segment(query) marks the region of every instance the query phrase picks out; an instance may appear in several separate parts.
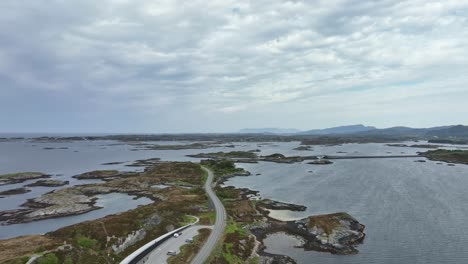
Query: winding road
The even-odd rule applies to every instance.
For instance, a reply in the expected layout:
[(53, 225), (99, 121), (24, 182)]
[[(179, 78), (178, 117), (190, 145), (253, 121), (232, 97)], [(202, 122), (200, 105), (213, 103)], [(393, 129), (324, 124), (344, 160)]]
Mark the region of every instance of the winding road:
[(204, 245), (195, 257), (192, 262), (192, 264), (203, 264), (207, 260), (211, 253), (214, 249), (216, 245), (223, 235), (226, 224), (226, 212), (224, 207), (222, 203), (213, 191), (212, 187), (214, 176), (212, 171), (205, 167), (201, 167), (208, 173), (208, 176), (204, 187), (207, 194), (211, 202), (214, 207), (216, 216), (215, 224), (211, 233), (208, 239)]
[(177, 254), (180, 253), (180, 247), (186, 244), (186, 239), (193, 239), (197, 235), (199, 230), (206, 228), (211, 228), (211, 226), (194, 225), (184, 230), (181, 235), (177, 238), (173, 237), (156, 248), (149, 254), (148, 254), (144, 260), (139, 262), (139, 264), (148, 263), (148, 264), (152, 263), (156, 263), (160, 264), (167, 263), (168, 256), (167, 253), (169, 251), (175, 251)]

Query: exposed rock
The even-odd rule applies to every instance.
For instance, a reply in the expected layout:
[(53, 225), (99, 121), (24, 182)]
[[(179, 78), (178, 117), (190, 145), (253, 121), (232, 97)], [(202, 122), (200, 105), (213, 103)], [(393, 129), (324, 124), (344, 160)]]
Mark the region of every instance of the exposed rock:
[(125, 163), (123, 162), (110, 162), (106, 163), (101, 164), (103, 165), (117, 165)]
[(94, 179), (111, 180), (113, 179), (126, 177), (135, 176), (135, 174), (134, 173), (126, 172), (120, 172), (116, 170), (96, 170), (98, 171), (94, 171), (88, 172), (78, 175), (73, 176), (73, 178), (80, 179), (80, 180), (85, 179)]
[(12, 224), (29, 222), (44, 219), (80, 214), (101, 208), (100, 207), (94, 206), (96, 198), (84, 195), (76, 189), (72, 188), (68, 188), (66, 189), (56, 190), (45, 194), (40, 197), (30, 199), (21, 206), (29, 208), (27, 209), (21, 209), (5, 211), (0, 212), (0, 221), (5, 222), (2, 224)]
[(43, 178), (50, 178), (50, 175), (42, 173), (36, 172), (22, 172), (18, 173), (6, 174), (0, 175), (0, 186), (3, 185), (20, 183), (29, 180)]
[(60, 187), (69, 184), (69, 181), (51, 180), (40, 180), (33, 183), (24, 186), (31, 187), (41, 186), (44, 187)]
[(307, 207), (306, 206), (280, 202), (268, 199), (265, 199), (260, 201), (257, 205), (266, 209), (277, 210), (281, 210), (300, 211), (305, 211)]
[(149, 167), (158, 164), (160, 162), (160, 158), (152, 158), (148, 159), (142, 160), (137, 160), (131, 164), (124, 166), (131, 167)]
[(441, 161), (449, 163), (453, 163), (466, 164), (468, 165), (468, 150), (453, 150), (439, 149), (437, 150), (433, 150), (422, 153), (419, 153), (419, 155), (423, 156), (431, 160), (437, 161)]
[(260, 159), (260, 160), (269, 162), (282, 163), (290, 163), (301, 162), (305, 160), (306, 159), (315, 159), (315, 157), (311, 157), (295, 156), (288, 157), (283, 155), (284, 154), (277, 153), (266, 156), (262, 156)]
[(303, 145), (304, 146), (300, 146), (293, 149), (294, 150), (303, 151), (307, 151), (312, 150), (312, 147), (311, 146)]
[(292, 235), (302, 236), (306, 241), (303, 246), (305, 250), (310, 250), (328, 252), (335, 254), (355, 254), (359, 251), (354, 247), (363, 242), (365, 237), (364, 226), (348, 214), (344, 213), (336, 213), (333, 214), (313, 216), (299, 220), (283, 222), (284, 221), (272, 221), (259, 224), (250, 228), (251, 232), (261, 241), (269, 234), (282, 231)]
[(31, 190), (24, 188), (15, 188), (17, 189), (12, 189), (0, 192), (0, 195), (10, 195), (23, 194), (31, 191)]
[(333, 164), (333, 162), (329, 160), (323, 159), (319, 159), (321, 160), (317, 160), (310, 162), (308, 162), (308, 164), (319, 165), (326, 165)]
[(358, 252), (354, 245), (362, 243), (365, 237), (364, 230), (365, 227), (347, 213), (337, 213), (333, 214), (312, 216), (311, 217), (295, 221), (288, 222), (288, 228), (307, 239), (307, 241), (304, 246), (304, 249), (330, 252), (336, 254), (354, 254)]
[(264, 252), (260, 254), (259, 263), (260, 264), (296, 264), (296, 261), (290, 257), (289, 256), (272, 254), (265, 252)]

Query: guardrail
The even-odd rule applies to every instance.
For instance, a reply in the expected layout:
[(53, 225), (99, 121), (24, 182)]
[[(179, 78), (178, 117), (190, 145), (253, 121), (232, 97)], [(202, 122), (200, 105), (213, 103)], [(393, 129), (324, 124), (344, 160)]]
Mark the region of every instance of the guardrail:
[(151, 252), (157, 247), (169, 239), (176, 233), (182, 231), (195, 224), (199, 222), (199, 218), (195, 217), (196, 218), (195, 222), (185, 226), (179, 228), (165, 234), (149, 242), (135, 251), (119, 263), (122, 264), (132, 264), (145, 263), (144, 260), (148, 255)]

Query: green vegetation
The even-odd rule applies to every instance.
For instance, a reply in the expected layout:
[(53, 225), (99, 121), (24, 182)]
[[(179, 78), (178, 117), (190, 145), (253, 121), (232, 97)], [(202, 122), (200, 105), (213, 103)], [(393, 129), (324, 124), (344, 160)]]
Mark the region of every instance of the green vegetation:
[(44, 175), (43, 173), (35, 172), (21, 172), (17, 173), (13, 173), (5, 174), (0, 175), (0, 178), (8, 179), (15, 178), (32, 177), (40, 176)]
[(49, 253), (39, 258), (37, 261), (38, 264), (57, 264), (59, 263), (59, 259), (58, 258), (55, 254), (51, 253)]
[(190, 263), (201, 248), (210, 235), (211, 231), (210, 229), (200, 229), (198, 235), (194, 237), (193, 242), (188, 244), (183, 245), (180, 250), (180, 253), (175, 256), (172, 256), (168, 258), (168, 264)]
[(212, 225), (216, 222), (215, 221), (216, 216), (214, 212), (206, 212), (198, 215), (198, 216), (200, 219), (200, 224), (205, 225)]
[(63, 264), (73, 264), (73, 262), (70, 256), (67, 256), (64, 261)]
[(249, 259), (252, 253), (252, 249), (254, 248), (255, 239), (247, 233), (248, 232), (237, 223), (231, 220), (227, 225), (224, 233), (224, 240), (222, 244), (221, 252), (216, 256), (212, 259), (210, 263), (222, 263), (237, 264), (246, 263)]
[(28, 256), (24, 256), (10, 261), (4, 262), (1, 263), (8, 264), (25, 264), (29, 261), (30, 257)]
[(94, 239), (86, 237), (78, 237), (76, 241), (78, 245), (79, 246), (83, 248), (94, 249), (96, 249), (98, 244), (98, 241)]
[(309, 217), (308, 227), (312, 228), (313, 227), (315, 226), (324, 230), (325, 233), (330, 234), (332, 233), (335, 228), (341, 225), (340, 223), (340, 219), (348, 219), (352, 218), (349, 214), (342, 212), (338, 212), (340, 213), (313, 216)]
[(201, 165), (205, 166), (211, 169), (213, 172), (216, 178), (218, 178), (222, 176), (231, 175), (237, 173), (245, 173), (244, 169), (240, 168), (236, 168), (235, 164), (233, 161), (227, 160), (201, 160)]
[(420, 154), (431, 160), (442, 161), (450, 163), (455, 163), (468, 164), (468, 151), (466, 150), (455, 150), (437, 149), (439, 150), (428, 151)]
[[(180, 227), (194, 220), (186, 215), (198, 215), (201, 208), (206, 207), (207, 199), (205, 192), (201, 187), (203, 172), (200, 165), (188, 162), (161, 162), (134, 176), (121, 178), (98, 184), (97, 186), (116, 188), (132, 188), (143, 191), (143, 195), (162, 197), (158, 202), (138, 207), (132, 210), (94, 220), (84, 222), (62, 228), (42, 236), (19, 237), (8, 241), (0, 241), (0, 263), (10, 263), (19, 264), (23, 262), (12, 262), (21, 257), (56, 249), (65, 242), (73, 247), (66, 251), (57, 250), (53, 252), (58, 259), (58, 263), (77, 264), (100, 263), (118, 263), (125, 257), (154, 238), (166, 233), (170, 229)], [(146, 236), (141, 240), (119, 253), (114, 253), (112, 246), (120, 244), (123, 238), (136, 231), (145, 228)], [(194, 187), (190, 189), (174, 186), (162, 189), (150, 187), (156, 184), (168, 183), (182, 182)], [(214, 213), (206, 213), (204, 216), (207, 222), (214, 221)]]

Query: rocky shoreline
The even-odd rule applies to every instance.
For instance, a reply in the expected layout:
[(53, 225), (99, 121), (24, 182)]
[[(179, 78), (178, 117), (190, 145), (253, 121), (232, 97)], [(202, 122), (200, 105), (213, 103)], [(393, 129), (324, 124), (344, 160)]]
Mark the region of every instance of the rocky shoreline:
[(0, 186), (4, 185), (20, 183), (30, 180), (45, 178), (49, 178), (52, 176), (50, 175), (38, 172), (19, 172), (21, 173), (16, 173), (6, 174), (0, 175)]
[(293, 221), (285, 221), (273, 220), (252, 226), (250, 230), (256, 237), (258, 241), (262, 242), (267, 235), (279, 232), (284, 232), (288, 234), (299, 236), (303, 238), (306, 242), (301, 246), (306, 250), (310, 250), (344, 255), (349, 254), (354, 254), (358, 253), (356, 246), (360, 244), (364, 241), (365, 235), (364, 231), (365, 226), (361, 224), (353, 217), (346, 213), (335, 213), (331, 214), (313, 216)]
[(69, 184), (69, 181), (53, 180), (39, 180), (35, 182), (30, 184), (25, 185), (25, 187), (59, 187), (64, 186)]
[(448, 163), (449, 166), (454, 166), (453, 163), (464, 164), (468, 165), (468, 150), (452, 150), (439, 149), (435, 150), (431, 150), (426, 152), (420, 153), (418, 154), (426, 158), (433, 161), (440, 161)]
[(0, 196), (5, 196), (21, 194), (27, 193), (31, 191), (32, 190), (27, 189), (23, 187), (21, 188), (19, 188), (11, 189), (0, 192)]
[(257, 150), (252, 150), (250, 151), (240, 151), (224, 152), (206, 153), (202, 153), (190, 155), (187, 155), (188, 157), (201, 158), (216, 160), (229, 160), (238, 163), (258, 163), (259, 161), (281, 163), (293, 163), (302, 162), (306, 160), (315, 160), (320, 159), (316, 156), (286, 156), (280, 153), (276, 153), (269, 155), (264, 156), (260, 156), (256, 154)]

